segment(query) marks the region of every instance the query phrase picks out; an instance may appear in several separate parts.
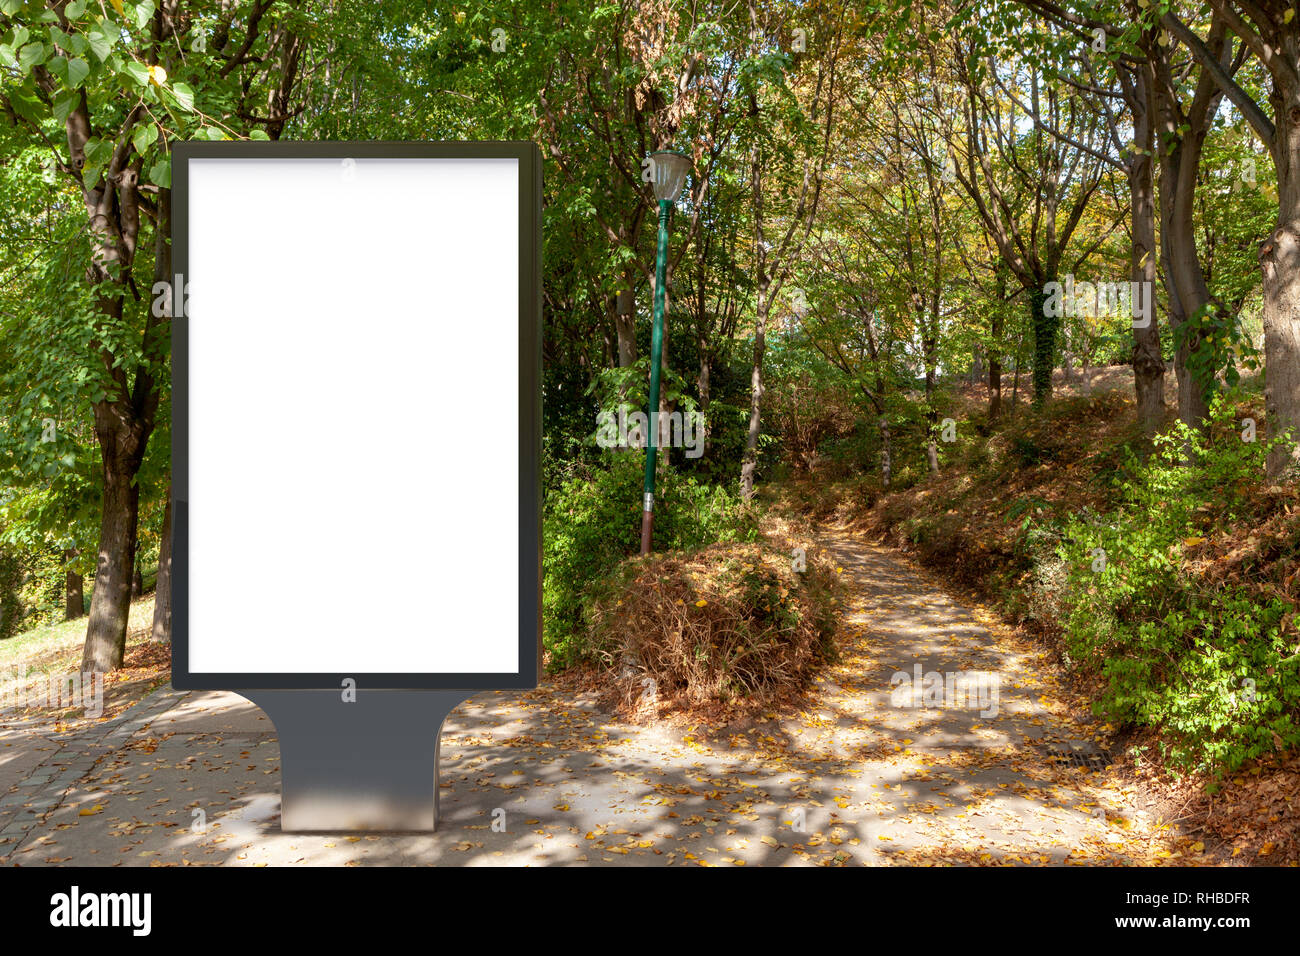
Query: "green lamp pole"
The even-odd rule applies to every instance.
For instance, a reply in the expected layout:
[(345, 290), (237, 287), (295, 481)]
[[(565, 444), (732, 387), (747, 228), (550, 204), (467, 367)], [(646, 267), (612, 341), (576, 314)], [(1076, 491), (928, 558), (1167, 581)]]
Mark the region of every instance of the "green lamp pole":
[(663, 335), (663, 318), (666, 296), (666, 274), (668, 243), (668, 226), (672, 205), (680, 193), (690, 166), (689, 158), (677, 151), (658, 151), (651, 154), (651, 172), (659, 209), (655, 288), (654, 292), (649, 395), (647, 448), (645, 469), (640, 554), (650, 554), (653, 534), (655, 486), (659, 432), (659, 408)]

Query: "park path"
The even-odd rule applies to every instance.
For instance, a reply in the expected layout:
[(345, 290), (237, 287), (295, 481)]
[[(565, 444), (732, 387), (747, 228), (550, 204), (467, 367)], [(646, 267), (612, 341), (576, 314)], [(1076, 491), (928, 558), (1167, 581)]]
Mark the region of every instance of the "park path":
[[(1089, 748), (1091, 727), (1073, 723), (1042, 652), (959, 603), (890, 550), (847, 536), (827, 536), (823, 542), (846, 579), (845, 637), (841, 659), (821, 674), (800, 712), (714, 732), (620, 723), (598, 709), (592, 698), (546, 684), (531, 693), (481, 693), (450, 715), (443, 736), (442, 819), (435, 834), (286, 834), (279, 831), (279, 750), (273, 727), (261, 711), (235, 694), (157, 691), (110, 726), (61, 738), (25, 727), (0, 727), (0, 864), (225, 865), (794, 865), (995, 863), (1061, 864), (1168, 860), (1168, 832), (1109, 773), (1061, 759), (1061, 748)], [(922, 672), (985, 671), (999, 676), (997, 710), (914, 705), (891, 697), (891, 676), (919, 666)]]

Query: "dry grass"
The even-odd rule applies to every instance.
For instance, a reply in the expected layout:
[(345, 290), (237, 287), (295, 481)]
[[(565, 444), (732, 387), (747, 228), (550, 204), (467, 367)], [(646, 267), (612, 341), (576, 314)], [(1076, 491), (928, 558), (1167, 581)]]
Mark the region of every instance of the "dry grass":
[[(171, 675), (171, 646), (150, 639), (155, 595), (149, 593), (131, 604), (123, 667), (104, 676), (102, 710), (95, 714), (82, 707), (39, 707), (13, 706), (0, 711), (0, 723), (36, 721), (57, 732), (71, 731), (98, 721), (111, 719), (169, 680)], [(21, 693), (26, 696), (28, 682), (79, 673), (87, 620), (83, 618), (37, 629), (0, 642), (0, 689), (12, 699)]]
[(696, 552), (652, 556), (628, 561), (620, 580), (594, 605), (591, 627), (609, 674), (610, 695), (620, 711), (632, 717), (722, 705), (729, 711), (766, 707), (800, 689), (817, 663), (833, 655), (836, 618), (834, 571), (805, 543), (805, 572), (793, 570), (792, 550), (798, 546), (786, 537), (763, 544), (714, 545)]

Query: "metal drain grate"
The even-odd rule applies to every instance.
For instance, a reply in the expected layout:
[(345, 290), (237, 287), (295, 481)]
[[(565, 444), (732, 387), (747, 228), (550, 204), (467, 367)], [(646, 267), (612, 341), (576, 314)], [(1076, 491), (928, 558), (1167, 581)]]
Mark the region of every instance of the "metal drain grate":
[(1090, 743), (1076, 742), (1047, 744), (1049, 760), (1066, 766), (1083, 768), (1094, 772), (1104, 770), (1112, 761), (1110, 753)]

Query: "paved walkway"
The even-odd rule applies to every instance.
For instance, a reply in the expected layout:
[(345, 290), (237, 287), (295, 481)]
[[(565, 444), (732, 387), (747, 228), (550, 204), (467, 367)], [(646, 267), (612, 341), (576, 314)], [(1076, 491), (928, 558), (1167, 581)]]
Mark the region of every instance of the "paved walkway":
[[(591, 699), (544, 686), (530, 693), (483, 693), (454, 711), (443, 732), (442, 823), (435, 834), (284, 834), (279, 829), (279, 750), (272, 724), (252, 703), (230, 693), (158, 691), (116, 720), (63, 737), (33, 725), (0, 725), (0, 864), (181, 865), (546, 865), (746, 865), (1148, 862), (1160, 848), (1162, 832), (1123, 788), (1063, 753), (1090, 747), (1090, 728), (1071, 723), (1044, 661), (1033, 647), (984, 623), (887, 550), (846, 537), (826, 539), (850, 586), (844, 653), (820, 678), (801, 713), (713, 734), (625, 725), (599, 711)], [(987, 671), (998, 678), (997, 702), (954, 684), (959, 700), (932, 682), (916, 697), (890, 686), (895, 673), (915, 674)]]

